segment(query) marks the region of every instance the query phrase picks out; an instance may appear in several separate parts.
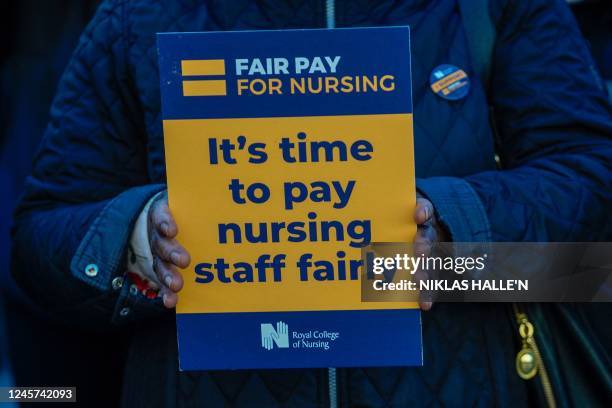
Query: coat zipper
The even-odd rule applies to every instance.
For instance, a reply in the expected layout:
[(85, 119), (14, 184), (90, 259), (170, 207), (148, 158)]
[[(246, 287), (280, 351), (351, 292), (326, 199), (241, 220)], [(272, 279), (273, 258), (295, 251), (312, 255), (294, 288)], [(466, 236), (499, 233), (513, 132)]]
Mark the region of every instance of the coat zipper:
[(329, 367), (328, 370), (328, 377), (329, 399), (329, 404), (330, 408), (337, 408), (338, 404), (337, 399), (337, 379), (336, 368)]
[(519, 329), (519, 334), (522, 340), (522, 348), (517, 355), (516, 360), (516, 369), (519, 376), (525, 380), (528, 380), (534, 377), (539, 373), (545, 397), (549, 408), (556, 408), (556, 402), (549, 377), (542, 357), (535, 339), (535, 329), (532, 323), (528, 319), (526, 313), (520, 311), (517, 304), (513, 302), (513, 308)]
[(331, 29), (335, 28), (335, 0), (326, 0), (325, 2), (326, 18), (326, 28)]
[[(329, 400), (329, 404), (330, 408), (337, 408), (338, 404), (337, 393), (337, 375), (336, 368), (330, 367), (328, 370), (328, 378)], [(329, 30), (335, 28), (335, 0), (325, 0), (326, 26)]]

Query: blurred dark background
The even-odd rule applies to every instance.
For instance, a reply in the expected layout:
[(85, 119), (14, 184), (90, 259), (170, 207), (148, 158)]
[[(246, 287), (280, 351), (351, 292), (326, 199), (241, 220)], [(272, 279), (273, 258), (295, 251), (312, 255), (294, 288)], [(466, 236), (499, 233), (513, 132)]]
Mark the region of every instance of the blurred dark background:
[[(101, 334), (84, 332), (52, 319), (32, 305), (12, 283), (9, 276), (10, 228), (11, 213), (20, 194), (24, 178), (28, 175), (36, 148), (46, 126), (49, 107), (58, 81), (82, 30), (94, 12), (99, 0), (7, 0), (0, 3), (0, 30), (2, 35), (0, 43), (0, 121), (0, 239), (0, 386), (11, 384), (21, 386), (77, 386), (80, 405), (111, 407), (116, 406), (122, 380), (123, 358), (127, 344), (125, 333)], [(602, 75), (612, 91), (612, 0), (593, 1), (571, 1), (578, 22), (589, 43)]]
[(2, 40), (0, 44), (0, 90), (2, 97), (0, 104), (0, 237), (0, 293), (5, 313), (0, 319), (0, 386), (12, 381), (13, 386), (77, 386), (79, 406), (117, 407), (123, 368), (122, 362), (126, 344), (123, 334), (103, 335), (83, 332), (51, 319), (31, 305), (20, 293), (9, 278), (10, 226), (11, 214), (22, 189), (23, 181), (30, 171), (33, 155), (46, 126), (48, 111), (58, 81), (82, 31), (97, 7), (99, 0), (9, 0), (0, 2)]

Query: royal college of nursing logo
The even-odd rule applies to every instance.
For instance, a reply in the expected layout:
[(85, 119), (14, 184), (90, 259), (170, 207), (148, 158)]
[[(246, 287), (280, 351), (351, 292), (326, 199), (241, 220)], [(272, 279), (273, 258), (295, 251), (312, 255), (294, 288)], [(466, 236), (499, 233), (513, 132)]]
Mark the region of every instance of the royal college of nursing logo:
[(276, 322), (276, 329), (272, 324), (268, 323), (261, 323), (261, 346), (267, 350), (271, 350), (275, 343), (277, 348), (289, 348), (289, 340), (288, 325), (282, 321)]

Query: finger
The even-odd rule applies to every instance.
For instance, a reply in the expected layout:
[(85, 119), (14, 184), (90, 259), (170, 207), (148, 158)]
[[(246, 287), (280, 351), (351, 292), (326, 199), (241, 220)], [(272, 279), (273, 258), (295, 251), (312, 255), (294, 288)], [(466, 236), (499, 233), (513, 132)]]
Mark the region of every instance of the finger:
[(422, 311), (430, 311), (433, 306), (433, 302), (420, 300), (419, 302), (419, 306)]
[(171, 213), (166, 199), (160, 199), (155, 202), (151, 211), (150, 210), (152, 224), (154, 225), (157, 231), (166, 237), (173, 238), (178, 234), (178, 227)]
[(163, 289), (163, 292), (162, 297), (164, 306), (169, 309), (175, 308), (178, 302), (178, 295), (175, 293), (167, 289)]
[(418, 227), (415, 237), (415, 242), (426, 242), (431, 245), (438, 242), (438, 231), (433, 225), (429, 224), (423, 224)]
[(154, 264), (155, 268), (154, 268), (160, 282), (162, 282), (169, 289), (174, 292), (179, 292), (183, 288), (184, 282), (183, 278), (179, 271), (171, 264), (163, 261), (156, 257), (157, 261)]
[[(418, 229), (414, 242), (414, 246), (415, 254), (420, 255), (429, 256), (431, 253), (433, 244), (436, 240), (436, 236), (437, 234), (434, 228), (429, 224)], [(432, 296), (429, 291), (419, 290), (419, 306), (421, 310), (426, 311), (430, 310), (433, 304), (432, 300)], [(415, 279), (420, 288), (421, 287), (419, 282), (429, 279), (429, 274), (425, 271), (419, 268), (415, 273)]]
[(185, 268), (189, 266), (190, 262), (190, 254), (174, 239), (168, 239), (159, 235), (158, 233), (155, 233), (151, 241), (151, 251), (165, 261), (173, 264), (180, 268)]
[(433, 243), (436, 242), (436, 238), (437, 234), (434, 228), (430, 226), (426, 226), (417, 230), (414, 241), (414, 250), (416, 255), (421, 255), (428, 256), (430, 255)]
[[(419, 290), (419, 306), (422, 311), (427, 311), (431, 309), (433, 304), (432, 299), (431, 292), (424, 290)], [(415, 274), (415, 280), (419, 288), (421, 287), (419, 281), (426, 281), (429, 277), (428, 273), (422, 270), (423, 269), (418, 269)]]
[(427, 222), (432, 218), (434, 213), (433, 204), (428, 200), (424, 198), (420, 197), (416, 199), (416, 205), (414, 213), (414, 220), (417, 225), (423, 224)]

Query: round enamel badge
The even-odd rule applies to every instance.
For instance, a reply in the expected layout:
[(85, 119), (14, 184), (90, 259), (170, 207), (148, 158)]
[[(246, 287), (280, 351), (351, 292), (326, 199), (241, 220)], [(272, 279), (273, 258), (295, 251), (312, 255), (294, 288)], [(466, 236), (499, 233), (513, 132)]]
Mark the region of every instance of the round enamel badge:
[(442, 64), (435, 68), (430, 75), (430, 84), (432, 91), (442, 98), (449, 100), (458, 100), (466, 97), (470, 88), (470, 81), (468, 76), (465, 71), (455, 66), (447, 64)]

